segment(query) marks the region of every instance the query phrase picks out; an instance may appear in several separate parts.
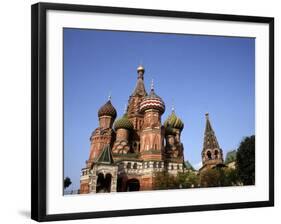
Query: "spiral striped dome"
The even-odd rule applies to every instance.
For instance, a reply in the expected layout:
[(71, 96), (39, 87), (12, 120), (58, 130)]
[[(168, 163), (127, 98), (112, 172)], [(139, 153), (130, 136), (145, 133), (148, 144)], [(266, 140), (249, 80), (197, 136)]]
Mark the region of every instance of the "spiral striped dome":
[(155, 91), (151, 91), (149, 95), (144, 98), (140, 105), (140, 111), (143, 112), (149, 109), (153, 109), (157, 110), (162, 114), (164, 113), (165, 109), (165, 105), (163, 100), (158, 96), (153, 92)]
[(169, 128), (179, 129), (181, 132), (184, 127), (184, 124), (181, 119), (177, 117), (174, 111), (174, 109), (171, 114), (164, 123), (164, 126), (166, 129)]
[(123, 117), (120, 118), (115, 121), (114, 125), (114, 129), (117, 130), (122, 128), (123, 129), (131, 130), (133, 129), (133, 125), (132, 123), (128, 118), (126, 112), (123, 116)]
[(153, 81), (152, 80), (151, 86), (151, 90), (149, 94), (150, 95), (145, 96), (143, 100), (140, 105), (140, 111), (143, 112), (147, 110), (152, 109), (158, 110), (161, 114), (163, 114), (165, 110), (165, 104), (163, 100), (157, 95), (155, 94), (154, 89)]
[(111, 100), (109, 100), (99, 109), (98, 113), (98, 117), (105, 116), (110, 116), (114, 118), (112, 119), (115, 119), (117, 115), (116, 109), (115, 109), (111, 103)]

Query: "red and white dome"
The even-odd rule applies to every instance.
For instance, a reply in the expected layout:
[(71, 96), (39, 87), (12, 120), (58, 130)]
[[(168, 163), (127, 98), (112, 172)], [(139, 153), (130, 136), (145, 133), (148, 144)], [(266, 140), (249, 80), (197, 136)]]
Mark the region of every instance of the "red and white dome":
[(144, 98), (140, 105), (140, 110), (141, 112), (145, 112), (146, 110), (153, 109), (157, 110), (162, 114), (164, 113), (165, 109), (165, 104), (163, 100), (157, 95), (156, 95), (154, 91), (153, 85), (152, 83), (151, 90), (150, 94), (145, 97)]

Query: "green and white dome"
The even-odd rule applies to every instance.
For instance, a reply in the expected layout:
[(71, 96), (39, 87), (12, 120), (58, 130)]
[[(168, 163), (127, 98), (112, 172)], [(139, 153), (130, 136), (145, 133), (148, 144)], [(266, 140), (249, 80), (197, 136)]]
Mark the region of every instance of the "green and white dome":
[(164, 123), (164, 126), (167, 130), (169, 133), (169, 128), (180, 129), (178, 130), (182, 131), (184, 127), (184, 124), (180, 118), (176, 116), (175, 111), (174, 113), (174, 109), (171, 114), (166, 120)]
[(126, 113), (123, 115), (124, 116), (116, 120), (114, 124), (114, 128), (115, 130), (122, 129), (132, 130), (133, 129), (133, 125), (131, 121), (128, 118)]

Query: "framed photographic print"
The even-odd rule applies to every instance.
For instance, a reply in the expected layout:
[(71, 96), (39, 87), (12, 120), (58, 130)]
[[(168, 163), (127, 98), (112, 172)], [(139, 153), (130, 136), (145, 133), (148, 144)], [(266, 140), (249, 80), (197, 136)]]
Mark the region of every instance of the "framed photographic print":
[(173, 11), (45, 3), (39, 3), (32, 6), (32, 213), (32, 220), (45, 221), (168, 213), (270, 206), (274, 205), (274, 18)]

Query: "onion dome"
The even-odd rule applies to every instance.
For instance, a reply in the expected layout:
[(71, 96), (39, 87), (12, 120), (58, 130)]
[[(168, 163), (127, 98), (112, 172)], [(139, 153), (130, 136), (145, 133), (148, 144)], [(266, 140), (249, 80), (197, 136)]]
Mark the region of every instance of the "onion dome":
[(161, 114), (163, 114), (165, 110), (165, 104), (163, 100), (157, 95), (156, 95), (154, 91), (153, 80), (151, 86), (151, 90), (149, 94), (150, 95), (145, 96), (143, 100), (140, 105), (140, 111), (143, 112), (147, 110), (152, 109), (158, 110)]
[(98, 113), (98, 117), (105, 116), (110, 116), (114, 119), (116, 118), (117, 114), (116, 110), (111, 103), (111, 100), (110, 99), (99, 109)]
[(177, 117), (174, 111), (173, 109), (171, 114), (164, 123), (164, 128), (165, 126), (166, 130), (169, 128), (179, 129), (181, 132), (184, 126), (184, 123), (182, 122), (180, 118)]
[(133, 125), (131, 121), (128, 119), (127, 114), (126, 112), (123, 116), (123, 117), (120, 118), (116, 120), (114, 124), (114, 128), (115, 130), (122, 129), (132, 130), (133, 129)]
[(168, 127), (165, 127), (165, 133), (166, 137), (168, 135), (176, 135), (175, 129), (170, 126), (166, 126)]

